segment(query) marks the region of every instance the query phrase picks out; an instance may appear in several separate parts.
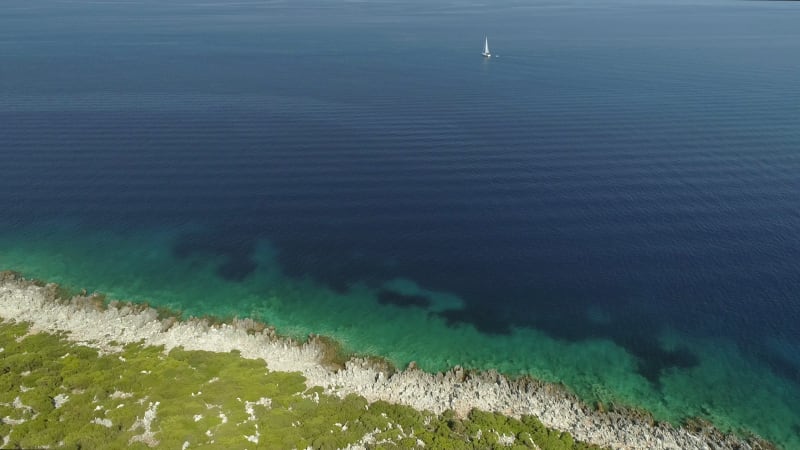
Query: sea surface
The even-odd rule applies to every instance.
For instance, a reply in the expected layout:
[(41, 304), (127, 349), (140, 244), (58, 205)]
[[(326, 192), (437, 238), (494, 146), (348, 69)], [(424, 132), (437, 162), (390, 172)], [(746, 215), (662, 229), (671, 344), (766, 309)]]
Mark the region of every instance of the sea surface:
[[(257, 0), (3, 0), (0, 10), (0, 267), (69, 286), (177, 309), (188, 315), (251, 316), (275, 325), (280, 333), (302, 337), (311, 331), (337, 338), (349, 351), (385, 356), (402, 368), (411, 361), (432, 372), (458, 365), (561, 382), (586, 400), (647, 408), (660, 420), (708, 419), (723, 429), (754, 432), (789, 449), (800, 446), (800, 3), (721, 0), (476, 1), (464, 0)], [(496, 57), (481, 58), (484, 34)]]

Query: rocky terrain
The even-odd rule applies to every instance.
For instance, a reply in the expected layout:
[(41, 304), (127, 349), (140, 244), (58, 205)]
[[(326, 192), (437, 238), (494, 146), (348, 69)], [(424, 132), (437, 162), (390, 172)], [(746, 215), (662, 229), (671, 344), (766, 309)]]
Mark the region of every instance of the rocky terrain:
[(559, 386), (528, 379), (512, 380), (496, 372), (472, 373), (457, 367), (445, 373), (429, 374), (412, 366), (397, 372), (379, 361), (355, 358), (338, 364), (331, 357), (331, 342), (314, 336), (302, 343), (277, 336), (272, 329), (249, 319), (216, 324), (200, 319), (178, 320), (145, 306), (115, 302), (107, 303), (94, 296), (75, 296), (68, 299), (61, 295), (57, 286), (33, 282), (6, 271), (0, 277), (0, 318), (30, 323), (33, 331), (66, 332), (69, 339), (108, 352), (120, 351), (125, 343), (142, 342), (146, 345), (163, 345), (167, 351), (174, 348), (220, 352), (240, 351), (243, 358), (264, 360), (271, 371), (301, 372), (308, 385), (322, 387), (325, 392), (342, 397), (352, 393), (362, 396), (371, 402), (382, 400), (440, 414), (451, 409), (458, 416), (466, 416), (473, 408), (517, 418), (527, 415), (535, 416), (547, 427), (571, 433), (578, 440), (616, 449), (756, 449), (772, 447), (763, 441), (722, 434), (708, 424), (698, 421), (691, 426), (678, 427), (653, 421), (648, 414), (636, 411), (600, 411), (588, 406)]

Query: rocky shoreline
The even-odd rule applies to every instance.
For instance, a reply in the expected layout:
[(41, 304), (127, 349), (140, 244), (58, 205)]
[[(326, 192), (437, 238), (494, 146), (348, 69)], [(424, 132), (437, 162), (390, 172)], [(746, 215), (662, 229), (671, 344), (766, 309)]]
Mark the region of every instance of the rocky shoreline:
[(581, 441), (617, 449), (766, 449), (776, 447), (755, 437), (746, 439), (720, 432), (702, 420), (682, 427), (656, 422), (646, 413), (632, 410), (598, 411), (588, 406), (560, 386), (527, 379), (512, 380), (496, 372), (470, 372), (457, 367), (444, 373), (430, 374), (411, 366), (399, 372), (368, 359), (353, 358), (340, 365), (330, 365), (332, 348), (327, 340), (314, 337), (303, 343), (277, 336), (274, 330), (250, 319), (212, 325), (205, 319), (178, 320), (171, 316), (163, 317), (153, 308), (135, 304), (115, 302), (107, 303), (95, 296), (63, 296), (56, 285), (27, 280), (12, 272), (1, 272), (0, 277), (0, 318), (30, 323), (34, 331), (67, 332), (70, 340), (92, 346), (106, 352), (117, 352), (124, 344), (142, 341), (147, 345), (162, 345), (168, 350), (176, 347), (219, 352), (240, 351), (243, 357), (264, 360), (270, 370), (302, 373), (309, 386), (321, 386), (328, 392), (342, 397), (353, 393), (371, 401), (383, 400), (437, 413), (451, 410), (463, 417), (473, 408), (517, 417), (534, 415), (547, 427), (568, 432)]

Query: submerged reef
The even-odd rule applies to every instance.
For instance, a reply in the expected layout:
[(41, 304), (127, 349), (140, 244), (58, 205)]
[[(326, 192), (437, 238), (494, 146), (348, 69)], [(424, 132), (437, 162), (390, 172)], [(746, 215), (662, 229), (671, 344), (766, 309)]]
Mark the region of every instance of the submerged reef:
[(26, 280), (11, 271), (0, 273), (0, 436), (2, 448), (58, 446), (89, 448), (155, 447), (184, 448), (203, 446), (214, 448), (370, 448), (374, 447), (481, 448), (501, 447), (555, 449), (613, 448), (758, 449), (774, 447), (762, 440), (722, 434), (707, 423), (696, 420), (681, 427), (656, 422), (647, 413), (628, 409), (589, 407), (561, 386), (528, 379), (512, 380), (497, 372), (470, 372), (457, 367), (443, 373), (429, 374), (412, 365), (401, 371), (376, 358), (348, 357), (334, 341), (316, 335), (303, 342), (278, 336), (270, 327), (249, 319), (214, 323), (206, 319), (179, 319), (167, 311), (158, 311), (145, 305), (110, 301), (101, 296), (73, 293), (56, 285)]

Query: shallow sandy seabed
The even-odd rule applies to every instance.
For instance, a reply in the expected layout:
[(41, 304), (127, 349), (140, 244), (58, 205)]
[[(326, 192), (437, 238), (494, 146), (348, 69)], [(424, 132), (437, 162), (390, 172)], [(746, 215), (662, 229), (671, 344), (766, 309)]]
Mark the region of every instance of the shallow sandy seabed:
[(698, 422), (696, 427), (680, 427), (654, 422), (648, 414), (635, 411), (599, 412), (587, 406), (560, 386), (527, 379), (513, 380), (495, 372), (472, 373), (457, 367), (444, 373), (430, 374), (412, 367), (395, 373), (378, 363), (360, 358), (349, 359), (342, 368), (329, 365), (330, 343), (314, 337), (303, 343), (276, 336), (272, 330), (250, 320), (238, 320), (213, 326), (200, 319), (178, 320), (160, 317), (156, 310), (141, 305), (112, 302), (107, 308), (91, 297), (74, 297), (68, 302), (58, 300), (56, 285), (43, 285), (4, 272), (0, 276), (0, 317), (30, 323), (34, 331), (67, 332), (69, 339), (109, 352), (120, 350), (120, 345), (142, 341), (147, 345), (164, 345), (166, 352), (175, 347), (219, 352), (240, 351), (244, 358), (263, 359), (270, 370), (300, 372), (306, 377), (308, 386), (319, 386), (341, 398), (354, 392), (370, 401), (383, 400), (437, 413), (451, 409), (463, 417), (473, 408), (517, 417), (535, 415), (545, 426), (570, 433), (578, 440), (616, 449), (758, 449), (772, 447), (761, 441), (722, 434), (709, 425)]

